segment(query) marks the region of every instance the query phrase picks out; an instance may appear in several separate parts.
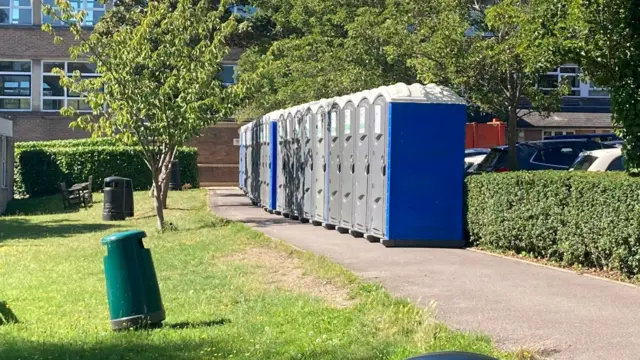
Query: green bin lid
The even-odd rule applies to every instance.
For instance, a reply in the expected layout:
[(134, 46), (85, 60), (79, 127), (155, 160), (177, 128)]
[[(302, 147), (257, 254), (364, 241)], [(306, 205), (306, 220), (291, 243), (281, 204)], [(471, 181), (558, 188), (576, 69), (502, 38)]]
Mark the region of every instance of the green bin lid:
[(141, 230), (131, 230), (129, 231), (121, 232), (109, 235), (105, 237), (101, 240), (102, 245), (107, 245), (110, 243), (121, 241), (134, 240), (144, 238), (147, 236), (145, 232)]

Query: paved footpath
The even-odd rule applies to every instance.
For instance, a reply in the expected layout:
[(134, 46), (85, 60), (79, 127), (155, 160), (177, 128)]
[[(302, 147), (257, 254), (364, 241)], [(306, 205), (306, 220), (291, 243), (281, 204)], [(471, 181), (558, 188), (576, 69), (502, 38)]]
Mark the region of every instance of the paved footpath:
[(246, 224), (270, 236), (284, 241), (301, 249), (325, 256), (353, 271), (366, 280), (380, 283), (396, 296), (408, 298), (425, 305), (434, 300), (438, 303), (436, 317), (453, 328), (480, 332), (490, 335), (498, 345), (508, 348), (524, 347), (542, 350), (542, 354), (548, 359), (589, 359), (640, 359), (640, 288), (510, 259), (468, 250), (415, 248), (389, 248), (358, 238), (269, 214), (257, 207), (253, 207), (239, 189), (212, 189), (210, 193), (210, 205), (217, 215)]

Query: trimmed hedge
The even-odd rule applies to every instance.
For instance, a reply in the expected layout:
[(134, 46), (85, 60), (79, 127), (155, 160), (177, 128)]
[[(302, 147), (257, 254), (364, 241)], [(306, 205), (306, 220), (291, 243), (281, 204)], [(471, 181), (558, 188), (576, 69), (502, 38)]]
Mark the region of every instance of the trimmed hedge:
[(628, 276), (640, 275), (640, 178), (634, 178), (622, 173), (566, 172), (558, 171), (554, 172), (540, 171), (536, 172), (519, 172), (471, 176), (467, 178), (467, 224), (471, 243), (492, 249), (512, 251), (569, 265), (619, 271)]
[[(75, 183), (84, 182), (93, 174), (93, 186), (94, 190), (102, 189), (102, 179), (111, 176), (119, 176), (131, 178), (136, 190), (143, 190), (150, 189), (152, 184), (150, 171), (139, 154), (140, 148), (119, 146), (110, 139), (71, 140), (47, 142), (17, 143), (15, 151), (15, 193), (20, 196), (41, 196), (54, 194), (59, 192), (58, 183), (65, 181), (68, 185)], [(197, 149), (193, 148), (179, 148), (175, 157), (180, 163), (182, 184), (189, 184), (193, 187), (198, 187)]]

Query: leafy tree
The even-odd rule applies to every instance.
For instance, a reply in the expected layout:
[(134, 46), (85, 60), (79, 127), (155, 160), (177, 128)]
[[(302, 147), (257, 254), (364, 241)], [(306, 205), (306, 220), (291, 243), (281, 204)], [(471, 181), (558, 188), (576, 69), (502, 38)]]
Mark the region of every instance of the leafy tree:
[[(449, 85), (459, 90), (470, 104), (476, 104), (484, 111), (495, 114), (508, 122), (509, 167), (517, 170), (517, 158), (515, 148), (517, 141), (517, 119), (532, 112), (547, 113), (556, 109), (562, 96), (569, 90), (565, 83), (557, 91), (544, 92), (538, 88), (539, 78), (551, 69), (563, 63), (563, 53), (564, 39), (545, 29), (546, 16), (557, 11), (555, 2), (550, 0), (497, 0), (488, 6), (479, 1), (459, 0), (437, 0), (433, 2), (427, 2), (429, 10), (415, 17), (414, 34), (417, 38), (416, 57), (411, 63), (417, 68), (419, 78), (425, 82), (437, 82)], [(409, 0), (420, 4), (420, 0)]]
[(581, 17), (580, 36), (576, 47), (582, 56), (581, 63), (587, 74), (595, 83), (610, 90), (611, 99), (612, 121), (625, 144), (623, 148), (627, 170), (633, 174), (640, 174), (640, 0), (579, 0), (570, 2), (569, 7), (573, 6), (573, 12)]
[(267, 30), (256, 37), (250, 48), (241, 58), (239, 64), (239, 85), (245, 92), (245, 105), (239, 115), (240, 119), (250, 119), (270, 111), (326, 97), (332, 97), (399, 81), (412, 82), (416, 80), (415, 73), (408, 65), (406, 47), (397, 47), (387, 34), (397, 24), (391, 20), (384, 1), (344, 0), (321, 1), (315, 0), (255, 0), (250, 2), (260, 10), (247, 25), (251, 29), (255, 21)]
[[(140, 146), (145, 162), (152, 172), (155, 203), (159, 230), (165, 227), (164, 210), (166, 206), (170, 167), (177, 148), (199, 133), (200, 129), (231, 115), (236, 96), (236, 89), (224, 87), (219, 77), (222, 59), (228, 51), (227, 40), (237, 26), (234, 18), (223, 21), (225, 8), (216, 6), (207, 1), (189, 0), (126, 2), (107, 14), (89, 36), (81, 26), (86, 15), (86, 11), (75, 11), (68, 0), (56, 0), (56, 9), (45, 7), (45, 13), (60, 19), (69, 25), (79, 44), (70, 49), (71, 57), (88, 59), (102, 76), (83, 80), (78, 72), (69, 77), (60, 69), (56, 70), (64, 87), (81, 94), (92, 110), (92, 114), (81, 114), (71, 125), (92, 132), (94, 136), (109, 136), (131, 145)], [(56, 42), (60, 39), (50, 25), (43, 25), (43, 29), (54, 34)], [(60, 112), (66, 115), (78, 115), (73, 108), (65, 108)]]

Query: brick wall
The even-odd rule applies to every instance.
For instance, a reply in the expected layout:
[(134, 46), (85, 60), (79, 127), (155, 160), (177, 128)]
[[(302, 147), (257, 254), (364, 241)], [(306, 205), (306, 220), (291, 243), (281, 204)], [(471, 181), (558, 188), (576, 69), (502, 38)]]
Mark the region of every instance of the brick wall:
[(22, 59), (26, 60), (69, 59), (69, 53), (68, 48), (75, 42), (71, 33), (67, 30), (61, 29), (57, 29), (57, 34), (65, 39), (59, 44), (54, 44), (53, 40), (53, 36), (42, 31), (39, 25), (30, 25), (26, 26), (22, 26), (0, 27), (0, 59)]
[(235, 123), (222, 123), (202, 130), (200, 136), (194, 138), (188, 145), (198, 148), (199, 179), (202, 186), (221, 185), (228, 185), (237, 184), (238, 179), (239, 147), (233, 144), (233, 140), (239, 137), (238, 133), (239, 125)]
[(45, 112), (17, 112), (7, 113), (3, 112), (2, 116), (13, 121), (14, 131), (14, 137), (16, 142), (57, 140), (85, 138), (89, 137), (88, 133), (81, 130), (72, 129), (68, 126), (72, 120), (71, 118)]

